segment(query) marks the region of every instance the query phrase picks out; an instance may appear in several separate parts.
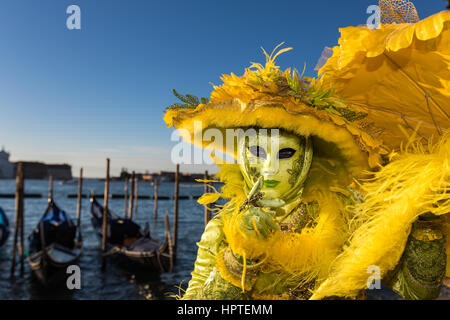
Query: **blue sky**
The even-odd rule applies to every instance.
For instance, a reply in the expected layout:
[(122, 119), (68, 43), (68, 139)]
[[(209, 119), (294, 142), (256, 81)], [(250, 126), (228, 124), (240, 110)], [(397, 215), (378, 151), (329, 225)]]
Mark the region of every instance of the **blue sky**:
[[(176, 101), (172, 94), (172, 87), (181, 92), (210, 97), (211, 83), (220, 84), (220, 74), (233, 72), (240, 75), (251, 61), (264, 62), (260, 46), (269, 51), (282, 41), (295, 49), (281, 56), (277, 60), (282, 69), (292, 66), (301, 69), (307, 64), (306, 75), (315, 76), (314, 67), (324, 47), (336, 45), (339, 37), (338, 27), (365, 24), (368, 16), (365, 9), (372, 4), (377, 4), (377, 0), (265, 1), (234, 1), (72, 0), (8, 0), (0, 4), (0, 144), (12, 153), (12, 160), (37, 160), (49, 162), (64, 162), (72, 164), (75, 172), (82, 165), (87, 176), (103, 176), (105, 157), (110, 157), (113, 174), (119, 173), (121, 166), (138, 171), (173, 170), (169, 152), (175, 143), (170, 141), (171, 129), (166, 128), (162, 120), (164, 107)], [(419, 16), (423, 18), (443, 10), (446, 4), (445, 0), (414, 0)], [(67, 30), (66, 25), (66, 9), (71, 3), (81, 7), (81, 30)], [(183, 166), (184, 171), (201, 171), (201, 166)]]

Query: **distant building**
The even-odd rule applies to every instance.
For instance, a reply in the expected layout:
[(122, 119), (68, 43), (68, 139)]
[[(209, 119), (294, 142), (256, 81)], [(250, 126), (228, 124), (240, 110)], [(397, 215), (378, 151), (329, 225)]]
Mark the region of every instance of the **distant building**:
[[(24, 177), (27, 179), (48, 179), (50, 175), (56, 180), (71, 180), (72, 178), (71, 166), (67, 164), (47, 164), (39, 162), (22, 162), (24, 170)], [(3, 149), (0, 152), (0, 179), (14, 179), (16, 174), (16, 168), (18, 162), (10, 162), (9, 160), (10, 154)]]
[(36, 162), (22, 162), (23, 166), (24, 174), (24, 178), (27, 179), (46, 179), (47, 177), (47, 167), (44, 163)]
[(4, 150), (4, 147), (0, 152), (0, 179), (13, 179), (15, 175), (15, 165), (9, 161), (10, 154)]
[(161, 171), (158, 172), (154, 174), (154, 180), (155, 178), (157, 179), (161, 182), (171, 182), (175, 181), (175, 172)]
[(142, 174), (142, 178), (140, 178), (144, 181), (153, 181), (154, 177), (153, 179), (153, 174), (147, 173), (146, 174)]
[(71, 180), (72, 178), (71, 166), (66, 164), (47, 164), (39, 162), (22, 162), (24, 170), (24, 177), (27, 179), (48, 179), (51, 175), (54, 180)]
[[(174, 182), (176, 173), (171, 171), (160, 171), (153, 173), (135, 173), (135, 177), (139, 180), (153, 182), (157, 180), (160, 182)], [(196, 182), (196, 179), (204, 179), (204, 173), (186, 173), (180, 172), (179, 179), (180, 182)], [(126, 169), (122, 169), (120, 176), (116, 179), (120, 180), (124, 180), (131, 177), (131, 174), (126, 171)]]
[(72, 178), (71, 166), (67, 164), (48, 164), (47, 167), (47, 176), (51, 176), (55, 179), (60, 180), (71, 180)]
[[(160, 171), (152, 174), (143, 174), (141, 178), (142, 180), (147, 181), (152, 181), (157, 180), (161, 182), (171, 182), (175, 181), (175, 172), (164, 171)], [(195, 182), (196, 179), (202, 179), (204, 178), (204, 174), (187, 173), (181, 173), (180, 171), (180, 175), (179, 178), (180, 182)]]

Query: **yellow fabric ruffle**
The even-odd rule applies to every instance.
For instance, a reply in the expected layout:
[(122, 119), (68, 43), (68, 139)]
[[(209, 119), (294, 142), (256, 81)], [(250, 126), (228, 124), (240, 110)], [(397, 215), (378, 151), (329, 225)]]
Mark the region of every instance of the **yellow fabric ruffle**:
[(333, 55), (319, 71), (321, 86), (334, 88), (355, 108), (369, 114), (365, 121), (375, 125), (384, 144), (393, 149), (398, 149), (405, 137), (400, 127), (407, 128), (411, 134), (420, 123), (420, 134), (425, 137), (449, 131), (450, 117), (450, 11), (443, 11), (416, 23), (392, 24), (381, 25), (378, 29), (372, 30), (365, 27), (349, 27), (340, 29), (341, 35), (338, 46), (333, 48)]

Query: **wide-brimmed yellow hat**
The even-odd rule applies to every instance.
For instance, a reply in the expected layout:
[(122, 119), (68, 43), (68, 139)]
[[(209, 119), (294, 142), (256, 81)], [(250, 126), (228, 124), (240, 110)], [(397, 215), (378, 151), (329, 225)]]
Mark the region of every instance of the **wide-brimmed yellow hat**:
[[(243, 76), (223, 75), (221, 86), (215, 86), (209, 101), (205, 99), (200, 104), (194, 96), (178, 96), (188, 104), (175, 104), (167, 109), (164, 118), (168, 127), (172, 126), (180, 130), (180, 134), (185, 141), (202, 147), (236, 156), (236, 143), (230, 143), (227, 139), (226, 129), (253, 127), (284, 129), (302, 136), (308, 136), (312, 138), (315, 155), (333, 161), (339, 161), (351, 176), (358, 176), (366, 169), (375, 167), (381, 163), (381, 155), (388, 153), (381, 143), (372, 132), (373, 128), (364, 121), (367, 114), (360, 111), (356, 108), (351, 108), (331, 90), (324, 90), (316, 85), (315, 80), (303, 77), (295, 70), (288, 69), (283, 72), (276, 66), (274, 60), (281, 53), (291, 49), (286, 48), (274, 53), (278, 47), (269, 55), (264, 51), (266, 58), (265, 66), (255, 63), (246, 69)], [(216, 129), (221, 130), (223, 139), (220, 144), (198, 138), (207, 129)]]

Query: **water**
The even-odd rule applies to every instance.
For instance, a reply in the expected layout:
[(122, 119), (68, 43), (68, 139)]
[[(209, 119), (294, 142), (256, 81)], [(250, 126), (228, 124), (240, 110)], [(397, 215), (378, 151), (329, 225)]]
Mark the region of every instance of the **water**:
[[(82, 286), (80, 290), (54, 289), (43, 288), (32, 275), (30, 268), (25, 262), (24, 277), (19, 276), (20, 267), (16, 267), (16, 276), (10, 279), (11, 254), (13, 238), (12, 233), (6, 244), (0, 251), (0, 289), (0, 300), (7, 299), (171, 299), (174, 294), (179, 294), (178, 286), (185, 290), (194, 264), (197, 250), (196, 243), (200, 238), (204, 228), (203, 207), (194, 200), (179, 200), (179, 226), (177, 260), (172, 273), (151, 273), (134, 270), (109, 258), (106, 271), (101, 273), (101, 258), (99, 242), (90, 222), (90, 206), (89, 199), (82, 199), (82, 217), (83, 253), (79, 262)], [(25, 180), (25, 193), (41, 193), (44, 197), (39, 199), (25, 198), (25, 245), (28, 249), (28, 236), (36, 226), (47, 205), (48, 182), (44, 180)], [(150, 222), (152, 236), (161, 241), (164, 239), (164, 213), (167, 209), (170, 213), (171, 231), (173, 226), (173, 200), (159, 200), (158, 218), (155, 224), (153, 217), (154, 200), (140, 199), (138, 203), (138, 213), (135, 221), (143, 227), (146, 221)], [(68, 199), (67, 194), (77, 194), (77, 184), (59, 184), (57, 180), (54, 185), (54, 198), (59, 207), (63, 209), (75, 220), (77, 198)], [(200, 196), (203, 192), (202, 184), (182, 184), (180, 186), (180, 196)], [(83, 188), (85, 195), (92, 189), (96, 195), (104, 192), (104, 181), (86, 179)], [(367, 299), (400, 299), (387, 288), (367, 292)], [(14, 199), (0, 199), (0, 205), (5, 211), (12, 225), (14, 221)], [(109, 206), (117, 215), (123, 215), (124, 199), (110, 199)], [(0, 180), (0, 193), (13, 193), (15, 189), (15, 180)], [(161, 183), (159, 187), (159, 195), (173, 197), (173, 183)], [(112, 181), (110, 187), (111, 194), (123, 194), (124, 182)], [(141, 182), (139, 186), (139, 195), (153, 195), (153, 187), (148, 183)], [(450, 299), (450, 290), (447, 286), (441, 290), (440, 299)]]
[[(82, 202), (82, 215), (83, 253), (79, 262), (82, 286), (80, 290), (52, 289), (43, 288), (37, 281), (26, 263), (23, 278), (19, 274), (20, 267), (16, 266), (16, 277), (10, 279), (11, 255), (13, 240), (12, 232), (6, 244), (0, 251), (0, 284), (0, 299), (171, 299), (171, 295), (178, 294), (178, 286), (186, 288), (195, 261), (197, 248), (196, 243), (200, 238), (204, 228), (203, 206), (198, 204), (195, 200), (179, 200), (179, 218), (177, 260), (173, 272), (160, 274), (131, 269), (113, 260), (108, 260), (106, 272), (101, 272), (101, 258), (99, 242), (90, 221), (90, 200), (86, 197)], [(36, 226), (47, 206), (48, 180), (25, 180), (25, 193), (41, 193), (44, 198), (25, 198), (25, 249), (28, 249), (28, 236)], [(170, 214), (171, 231), (173, 227), (173, 200), (158, 200), (158, 217), (155, 224), (153, 217), (154, 201), (147, 199), (139, 199), (137, 216), (134, 220), (143, 227), (146, 222), (150, 222), (152, 237), (164, 241), (164, 213), (167, 209)], [(60, 184), (55, 180), (54, 187), (54, 201), (75, 220), (77, 198), (68, 198), (67, 194), (77, 194), (77, 184)], [(186, 184), (180, 183), (180, 196), (200, 196), (203, 192), (203, 184)], [(85, 179), (83, 189), (86, 195), (91, 189), (96, 194), (104, 194), (104, 181)], [(0, 199), (0, 205), (5, 211), (12, 225), (14, 222), (14, 199)], [(122, 217), (124, 210), (124, 199), (110, 199), (109, 204), (112, 211)], [(0, 193), (13, 193), (15, 189), (15, 180), (0, 180)], [(161, 183), (159, 187), (159, 195), (172, 197), (174, 192), (174, 183)], [(112, 181), (110, 185), (110, 194), (123, 194), (124, 182)], [(140, 182), (139, 187), (139, 195), (153, 195), (153, 187), (148, 183)]]

